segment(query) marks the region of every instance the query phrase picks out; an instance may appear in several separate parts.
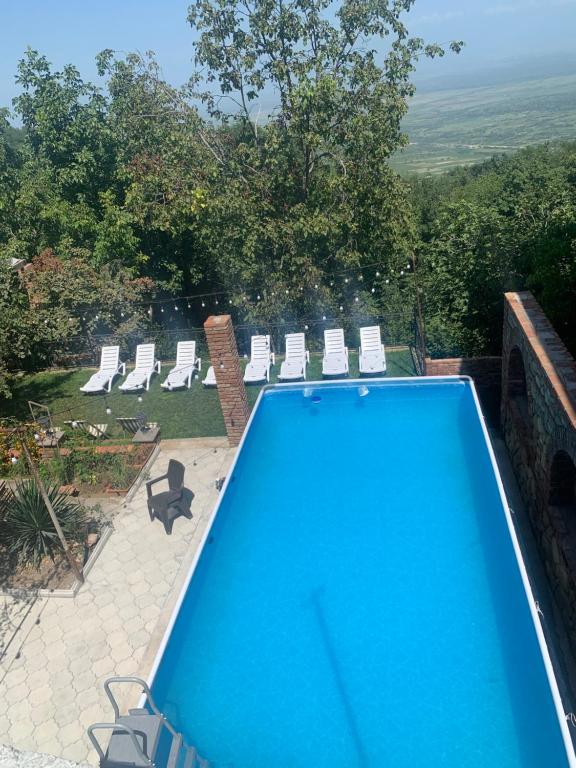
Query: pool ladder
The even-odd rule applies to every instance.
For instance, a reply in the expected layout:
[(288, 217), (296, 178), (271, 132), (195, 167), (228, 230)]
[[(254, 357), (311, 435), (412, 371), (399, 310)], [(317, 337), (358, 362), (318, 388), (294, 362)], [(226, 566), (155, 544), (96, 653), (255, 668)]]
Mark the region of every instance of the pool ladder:
[[(208, 762), (199, 756), (195, 748), (186, 744), (181, 733), (177, 732), (156, 706), (149, 688), (145, 681), (137, 677), (111, 677), (104, 682), (104, 689), (114, 711), (114, 723), (95, 723), (87, 729), (88, 736), (99, 756), (99, 768), (210, 768)], [(128, 714), (121, 715), (119, 706), (110, 686), (123, 683), (138, 684), (146, 697), (147, 708), (129, 709)], [(104, 730), (111, 732), (107, 748), (103, 750), (95, 733)]]

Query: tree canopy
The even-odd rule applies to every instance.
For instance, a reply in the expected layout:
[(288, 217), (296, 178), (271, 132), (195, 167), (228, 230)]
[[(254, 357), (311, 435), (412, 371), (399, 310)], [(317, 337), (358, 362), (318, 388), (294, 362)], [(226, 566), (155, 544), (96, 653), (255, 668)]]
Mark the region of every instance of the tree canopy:
[[(218, 294), (238, 320), (263, 324), (325, 316), (359, 318), (412, 314), (415, 298), (414, 265), (418, 270), (431, 350), (439, 354), (471, 354), (498, 350), (503, 289), (531, 287), (562, 334), (575, 321), (574, 213), (575, 147), (537, 149), (437, 178), (402, 179), (389, 165), (390, 157), (408, 142), (401, 125), (414, 91), (412, 76), (420, 58), (461, 50), (459, 41), (443, 47), (409, 35), (408, 20), (414, 0), (299, 0), (194, 0), (187, 18), (196, 31), (195, 69), (182, 89), (166, 83), (153, 53), (121, 55), (106, 49), (96, 57), (101, 84), (88, 83), (72, 64), (57, 71), (40, 52), (28, 50), (18, 64), (17, 81), (21, 89), (13, 108), (23, 128), (15, 133), (4, 110), (0, 115), (0, 344), (0, 386), (7, 390), (6, 370), (50, 362), (50, 350), (63, 351), (67, 339), (104, 330), (121, 334), (162, 321), (144, 311), (145, 301), (184, 294)], [(22, 279), (10, 267), (10, 258), (33, 263)], [(187, 320), (198, 325), (206, 318), (193, 306)]]

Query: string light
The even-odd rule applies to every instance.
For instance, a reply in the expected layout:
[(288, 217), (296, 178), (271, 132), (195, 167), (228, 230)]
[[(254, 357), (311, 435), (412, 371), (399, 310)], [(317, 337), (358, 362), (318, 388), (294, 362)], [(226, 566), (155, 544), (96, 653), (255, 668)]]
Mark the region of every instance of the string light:
[(375, 293), (375, 288), (373, 287), (372, 286), (371, 293)]
[(376, 273), (377, 278), (378, 277), (380, 277), (380, 273), (378, 270)]
[(187, 304), (188, 309), (192, 308), (191, 307), (191, 305), (189, 301)]
[(202, 301), (201, 305), (204, 309), (205, 307), (206, 306), (204, 301)]
[(359, 298), (357, 295), (355, 298), (355, 303), (358, 303), (359, 302)]
[(176, 304), (174, 307), (175, 312), (176, 311), (178, 311), (178, 307)]
[(326, 321), (326, 317), (327, 316), (323, 315), (322, 320), (325, 321)]

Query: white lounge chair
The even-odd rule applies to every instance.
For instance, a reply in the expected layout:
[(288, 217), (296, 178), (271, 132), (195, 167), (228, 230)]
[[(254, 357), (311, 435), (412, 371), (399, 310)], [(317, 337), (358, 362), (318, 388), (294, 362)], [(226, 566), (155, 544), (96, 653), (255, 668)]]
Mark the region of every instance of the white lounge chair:
[(209, 366), (207, 373), (205, 377), (202, 382), (204, 387), (217, 387), (217, 384), (215, 375), (214, 366)]
[(250, 361), (246, 367), (244, 375), (244, 383), (255, 383), (265, 381), (269, 381), (271, 364), (275, 364), (275, 357), (270, 348), (270, 336), (259, 335), (251, 337), (251, 356)]
[(306, 349), (304, 333), (285, 334), (285, 344), (286, 346), (285, 359), (282, 364), (278, 378), (281, 380), (291, 380), (306, 379), (306, 366), (309, 361), (309, 353)]
[(91, 423), (84, 420), (71, 420), (63, 422), (72, 429), (84, 432), (86, 435), (95, 439), (103, 439), (108, 437), (108, 423)]
[(130, 372), (123, 383), (119, 385), (119, 389), (125, 392), (132, 392), (144, 389), (148, 390), (152, 375), (156, 372), (160, 373), (161, 369), (161, 365), (160, 361), (155, 360), (155, 344), (143, 344), (137, 346), (135, 366), (134, 370)]
[(110, 392), (114, 378), (119, 374), (125, 375), (126, 371), (126, 365), (119, 360), (120, 349), (119, 346), (103, 346), (101, 352), (100, 369), (79, 389), (83, 392), (88, 393), (97, 393), (105, 390)]
[(322, 374), (325, 376), (341, 376), (348, 375), (349, 371), (348, 348), (345, 346), (344, 333), (343, 329), (334, 329), (324, 331), (324, 354), (322, 364)]
[(201, 359), (196, 357), (196, 341), (182, 341), (177, 343), (177, 354), (175, 367), (171, 369), (165, 381), (161, 383), (161, 387), (170, 390), (181, 388), (186, 386), (190, 388), (194, 373), (201, 370)]
[(372, 326), (360, 328), (360, 338), (361, 344), (359, 350), (359, 370), (360, 374), (374, 374), (385, 373), (386, 367), (385, 348), (381, 341), (380, 326)]

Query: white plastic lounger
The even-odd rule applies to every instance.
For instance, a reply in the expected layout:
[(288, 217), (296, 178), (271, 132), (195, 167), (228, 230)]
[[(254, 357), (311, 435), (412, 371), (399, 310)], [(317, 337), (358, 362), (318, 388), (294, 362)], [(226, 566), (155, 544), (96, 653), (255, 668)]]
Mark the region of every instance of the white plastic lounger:
[(95, 439), (104, 439), (108, 437), (108, 423), (91, 423), (84, 420), (74, 420), (70, 421), (66, 421), (63, 423), (72, 429), (84, 432), (86, 435)]
[(143, 344), (137, 346), (135, 368), (128, 375), (123, 383), (119, 385), (119, 389), (125, 392), (134, 392), (143, 389), (149, 390), (150, 381), (152, 376), (155, 372), (160, 373), (161, 367), (161, 362), (155, 360), (155, 344)]
[(374, 374), (385, 373), (386, 367), (385, 348), (381, 341), (380, 326), (372, 326), (360, 328), (360, 335), (361, 345), (359, 349), (359, 370), (360, 374)]
[(170, 371), (165, 381), (161, 383), (161, 387), (165, 389), (172, 390), (184, 387), (190, 388), (194, 373), (201, 370), (201, 359), (196, 357), (196, 341), (180, 341), (177, 345), (176, 365)]
[(204, 387), (216, 387), (217, 385), (214, 368), (214, 366), (209, 366), (207, 373), (205, 377), (202, 382)]
[(348, 348), (345, 346), (344, 333), (343, 329), (334, 329), (324, 331), (324, 354), (322, 364), (322, 374), (325, 376), (343, 376), (348, 375), (349, 371)]
[(114, 378), (119, 374), (125, 375), (126, 371), (125, 363), (120, 362), (119, 358), (120, 350), (119, 346), (103, 346), (101, 352), (100, 369), (79, 389), (83, 392), (88, 393), (97, 393), (105, 390), (110, 392)]
[(251, 358), (245, 370), (244, 379), (244, 383), (255, 383), (269, 380), (271, 364), (275, 363), (274, 353), (270, 352), (270, 336), (252, 336), (251, 341)]
[(309, 361), (309, 353), (306, 349), (304, 333), (285, 334), (285, 342), (286, 348), (285, 359), (282, 364), (278, 379), (287, 381), (291, 380), (306, 379), (306, 366)]

